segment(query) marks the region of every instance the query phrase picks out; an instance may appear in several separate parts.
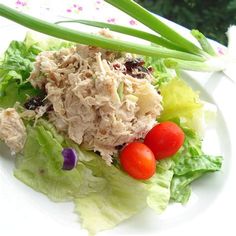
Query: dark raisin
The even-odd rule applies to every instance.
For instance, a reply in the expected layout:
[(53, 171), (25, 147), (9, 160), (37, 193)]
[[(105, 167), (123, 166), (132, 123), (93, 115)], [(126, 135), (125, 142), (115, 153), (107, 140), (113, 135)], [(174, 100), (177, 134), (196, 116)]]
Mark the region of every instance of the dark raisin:
[(49, 107), (48, 105), (47, 112), (49, 112), (54, 110), (52, 103)]
[(129, 59), (126, 61), (124, 65), (125, 65), (127, 72), (133, 72), (131, 71), (139, 66), (143, 66), (145, 64), (144, 60), (140, 58), (135, 58), (137, 59)]
[(151, 66), (150, 65), (147, 69), (149, 73), (153, 73), (154, 71), (153, 67)]
[(25, 102), (24, 107), (29, 110), (34, 110), (38, 107), (44, 105), (43, 99), (45, 99), (41, 96), (36, 96), (31, 98)]
[[(140, 78), (141, 79), (145, 78), (146, 74), (148, 74), (151, 72), (147, 68), (143, 66), (145, 63), (143, 59), (141, 58), (137, 58), (135, 59), (129, 59), (125, 62), (126, 72), (125, 70), (124, 74), (128, 74), (136, 78)], [(135, 70), (139, 72), (142, 72), (140, 73), (135, 73)]]

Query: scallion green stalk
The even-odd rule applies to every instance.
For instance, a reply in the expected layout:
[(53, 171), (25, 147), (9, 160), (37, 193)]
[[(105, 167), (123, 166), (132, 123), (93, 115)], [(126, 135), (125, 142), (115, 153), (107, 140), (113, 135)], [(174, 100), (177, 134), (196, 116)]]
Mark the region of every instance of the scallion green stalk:
[(184, 60), (199, 61), (204, 61), (207, 59), (201, 55), (194, 55), (192, 54), (164, 48), (133, 43), (115, 39), (106, 38), (102, 36), (97, 35), (78, 31), (58, 25), (47, 22), (17, 11), (10, 8), (0, 3), (0, 15), (6, 18), (24, 26), (31, 29), (51, 36), (70, 41), (87, 45), (95, 46), (115, 51), (120, 51), (149, 56), (155, 56), (163, 58), (176, 58)]
[(215, 56), (216, 56), (216, 52), (215, 51), (211, 45), (206, 37), (199, 31), (195, 29), (191, 31), (191, 34), (197, 39), (201, 46), (204, 51), (210, 55)]
[(65, 21), (60, 21), (56, 22), (56, 24), (67, 23), (78, 23), (90, 26), (102, 28), (106, 28), (112, 31), (136, 37), (164, 47), (175, 50), (187, 52), (187, 50), (182, 48), (168, 40), (162, 37), (140, 30), (139, 30), (129, 27), (119, 25), (95, 21), (85, 20), (63, 20)]
[(184, 48), (190, 52), (196, 54), (202, 54), (202, 50), (201, 49), (178, 33), (166, 24), (164, 23), (155, 16), (145, 9), (133, 1), (131, 0), (104, 0), (108, 3), (121, 10), (145, 25), (149, 28), (153, 30), (158, 33), (165, 38)]
[(226, 65), (225, 65), (224, 61), (219, 58), (215, 57), (216, 58), (212, 58), (205, 62), (204, 63), (200, 62), (192, 61), (187, 61), (178, 59), (174, 59), (168, 58), (170, 59), (164, 59), (164, 65), (168, 68), (177, 70), (182, 69), (180, 70), (196, 71), (211, 72), (224, 70)]

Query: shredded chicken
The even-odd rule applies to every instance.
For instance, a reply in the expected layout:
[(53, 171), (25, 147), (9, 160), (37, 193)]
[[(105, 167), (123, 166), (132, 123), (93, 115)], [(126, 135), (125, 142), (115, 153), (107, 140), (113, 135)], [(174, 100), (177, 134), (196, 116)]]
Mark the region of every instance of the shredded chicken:
[[(133, 58), (129, 55), (123, 55), (94, 47), (78, 45), (79, 46), (61, 50), (57, 52), (43, 52), (37, 57), (34, 70), (29, 79), (33, 86), (37, 87), (46, 91), (48, 100), (53, 106), (53, 111), (49, 112), (49, 118), (54, 124), (58, 131), (68, 135), (70, 139), (90, 150), (99, 151), (104, 160), (109, 164), (112, 162), (112, 155), (117, 152), (116, 147), (135, 140), (144, 138), (146, 134), (156, 123), (156, 118), (159, 116), (162, 109), (161, 102), (162, 98), (151, 83), (153, 79), (152, 75), (147, 72), (141, 72), (145, 75), (141, 78), (137, 78), (132, 74), (125, 73), (125, 60)], [(140, 70), (132, 73), (140, 74)]]
[(12, 153), (16, 153), (21, 151), (23, 149), (26, 138), (26, 130), (24, 125), (19, 115), (14, 108), (9, 108), (4, 110), (0, 110), (0, 139), (4, 141), (9, 147), (11, 149)]

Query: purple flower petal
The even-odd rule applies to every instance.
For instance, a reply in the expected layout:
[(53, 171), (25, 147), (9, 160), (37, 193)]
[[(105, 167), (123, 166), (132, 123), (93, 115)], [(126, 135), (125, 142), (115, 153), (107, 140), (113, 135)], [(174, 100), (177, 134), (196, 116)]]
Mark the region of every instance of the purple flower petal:
[(63, 166), (62, 169), (65, 170), (71, 170), (76, 167), (77, 161), (78, 159), (76, 151), (72, 148), (65, 148), (62, 150), (62, 154), (64, 158)]

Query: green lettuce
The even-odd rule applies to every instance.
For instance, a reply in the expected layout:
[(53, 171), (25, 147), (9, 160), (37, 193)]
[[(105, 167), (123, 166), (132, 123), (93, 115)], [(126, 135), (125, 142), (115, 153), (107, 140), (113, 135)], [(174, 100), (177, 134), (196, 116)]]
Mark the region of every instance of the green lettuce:
[(38, 33), (32, 32), (27, 32), (24, 42), (27, 48), (33, 48), (35, 51), (37, 55), (39, 53), (37, 52), (46, 51), (57, 51), (63, 48), (66, 48), (71, 47), (76, 44), (68, 41), (65, 41), (60, 39), (47, 36), (46, 37), (43, 35)]
[(82, 221), (82, 226), (88, 230), (92, 235), (102, 230), (108, 229), (112, 228), (121, 222), (139, 212), (148, 205), (146, 203), (147, 192), (145, 184), (134, 179), (130, 177), (126, 174), (117, 168), (113, 166), (107, 166), (106, 163), (97, 156), (96, 158), (88, 163), (89, 168), (92, 170), (95, 175), (101, 177), (105, 179), (107, 183), (105, 188), (102, 192), (92, 193), (82, 198), (78, 198), (75, 200), (76, 208), (76, 212), (78, 212)]
[[(27, 126), (27, 138), (23, 153), (24, 154), (16, 159), (16, 168), (14, 173), (17, 178), (37, 191), (42, 192), (54, 201), (66, 201), (70, 200), (74, 201), (76, 211), (80, 216), (83, 227), (93, 234), (101, 230), (110, 229), (124, 220), (138, 213), (144, 208), (148, 206), (160, 213), (167, 207), (170, 197), (170, 186), (173, 173), (171, 160), (165, 160), (158, 163), (156, 174), (151, 179), (142, 182), (134, 179), (129, 176), (118, 167), (114, 165), (109, 166), (104, 162), (100, 156), (93, 152), (84, 150), (70, 140), (59, 135), (53, 126), (45, 120), (39, 120), (36, 127)], [(70, 171), (66, 171), (62, 170), (63, 159), (61, 153), (64, 147), (71, 147), (76, 150), (79, 158), (76, 168)]]
[(170, 197), (170, 191), (171, 181), (173, 176), (172, 163), (173, 163), (171, 159), (161, 160), (157, 165), (157, 168), (156, 173), (154, 176), (145, 182), (147, 184), (148, 190), (147, 203), (149, 207), (153, 209), (159, 214), (163, 212), (167, 207), (169, 203)]
[(61, 144), (55, 139), (51, 133), (42, 126), (37, 126), (34, 128), (28, 126), (27, 133), (28, 137), (24, 149), (23, 156), (19, 156), (16, 161), (16, 167), (14, 174), (17, 178), (37, 191), (39, 191), (47, 195), (51, 199), (55, 201), (60, 201), (71, 200), (77, 197), (85, 195), (91, 192), (101, 191), (104, 187), (105, 183), (103, 179), (93, 176), (92, 171), (85, 166), (82, 162), (78, 162), (77, 168), (70, 171), (66, 171), (62, 170), (63, 156), (62, 158), (61, 152), (63, 148)]
[(166, 67), (162, 59), (155, 57), (145, 57), (145, 63), (146, 67), (150, 67), (154, 70), (153, 71), (152, 73), (154, 77), (154, 81), (152, 81), (152, 83), (157, 89), (161, 86), (167, 84), (171, 79), (172, 81), (173, 76), (170, 72)]
[(174, 78), (167, 83), (161, 85), (159, 89), (160, 89), (163, 99), (163, 110), (159, 119), (160, 122), (168, 120), (177, 120), (175, 119), (181, 120), (181, 123), (185, 126), (198, 131), (201, 126), (202, 120), (203, 110), (203, 106), (199, 99), (199, 96), (197, 92), (193, 91), (191, 87), (186, 84), (183, 80), (178, 78)]
[(200, 137), (197, 133), (192, 130), (187, 128), (183, 128), (185, 135), (185, 141), (183, 146), (181, 149), (172, 159), (174, 163), (173, 167), (174, 175), (171, 184), (171, 199), (176, 202), (185, 203), (187, 202), (191, 194), (191, 189), (190, 184), (195, 180), (207, 173), (221, 170), (222, 160), (222, 156), (216, 156), (206, 155), (202, 150), (202, 146)]
[(0, 62), (0, 107), (4, 108), (11, 107), (18, 101), (20, 103), (24, 103), (27, 98), (32, 96), (39, 95), (41, 92), (33, 87), (27, 80), (29, 78), (30, 74), (33, 69), (33, 64), (37, 55), (41, 52), (47, 50), (58, 50), (62, 48), (72, 46), (72, 43), (52, 38), (48, 38), (41, 41), (37, 34), (28, 33), (26, 36), (24, 41), (12, 41), (9, 46), (5, 52), (1, 61)]
[(27, 80), (33, 68), (33, 63), (36, 56), (35, 51), (31, 48), (27, 48), (24, 42), (16, 41), (12, 41), (4, 54), (4, 56), (0, 64), (0, 107), (7, 108), (5, 107), (10, 107), (14, 105), (16, 101), (23, 102), (27, 97), (27, 95), (31, 96), (39, 93), (39, 91), (33, 88)]
[(158, 119), (159, 122), (170, 120), (175, 122), (182, 127), (185, 133), (185, 141), (183, 146), (179, 152), (174, 156), (172, 158), (174, 164), (172, 165), (173, 177), (171, 180), (171, 200), (176, 202), (185, 203), (188, 201), (191, 194), (191, 188), (190, 186), (193, 181), (199, 178), (206, 173), (220, 170), (222, 163), (222, 156), (214, 156), (206, 155), (202, 150), (202, 142), (198, 133), (201, 133), (203, 115), (204, 113), (203, 106), (199, 98), (198, 92), (193, 91), (191, 87), (186, 84), (182, 79), (175, 77), (170, 78), (164, 68), (160, 61), (156, 60), (155, 68), (160, 70), (155, 74), (156, 78), (155, 79), (157, 86), (161, 93), (163, 98), (163, 110), (160, 117)]

